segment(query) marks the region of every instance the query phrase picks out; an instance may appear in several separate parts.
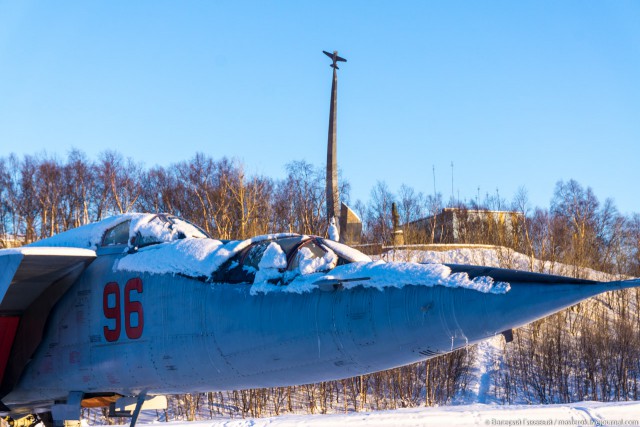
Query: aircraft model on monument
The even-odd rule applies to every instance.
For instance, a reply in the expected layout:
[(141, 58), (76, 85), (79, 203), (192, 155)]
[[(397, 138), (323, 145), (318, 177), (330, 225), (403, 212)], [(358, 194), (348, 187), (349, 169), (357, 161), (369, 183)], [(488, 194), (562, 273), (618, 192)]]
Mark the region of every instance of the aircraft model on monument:
[(479, 266), (378, 262), (350, 247), (329, 238), (292, 234), (271, 234), (244, 240), (216, 240), (189, 222), (167, 214), (126, 213), (73, 229), (20, 248), (0, 250), (0, 415), (36, 414), (48, 425), (79, 419), (81, 407), (112, 406), (116, 415), (130, 414), (133, 425), (141, 409), (164, 405), (162, 395), (304, 384), (351, 377), (417, 362), (502, 334), (509, 338), (511, 330), (604, 292), (640, 286), (640, 280), (601, 282)]

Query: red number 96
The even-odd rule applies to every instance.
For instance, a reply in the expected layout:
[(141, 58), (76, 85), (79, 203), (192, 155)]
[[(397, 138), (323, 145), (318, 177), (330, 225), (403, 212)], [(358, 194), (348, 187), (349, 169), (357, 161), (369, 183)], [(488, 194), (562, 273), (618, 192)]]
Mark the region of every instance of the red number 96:
[[(142, 281), (138, 278), (133, 278), (127, 281), (124, 290), (124, 316), (125, 330), (126, 334), (129, 339), (137, 339), (142, 336), (144, 325), (144, 315), (141, 301), (132, 301), (131, 296), (132, 292), (143, 293), (143, 288)], [(104, 289), (103, 296), (103, 310), (106, 319), (112, 321), (110, 326), (105, 326), (103, 328), (105, 339), (109, 342), (117, 341), (120, 337), (122, 326), (122, 313), (120, 293), (120, 288), (117, 282), (108, 282)]]

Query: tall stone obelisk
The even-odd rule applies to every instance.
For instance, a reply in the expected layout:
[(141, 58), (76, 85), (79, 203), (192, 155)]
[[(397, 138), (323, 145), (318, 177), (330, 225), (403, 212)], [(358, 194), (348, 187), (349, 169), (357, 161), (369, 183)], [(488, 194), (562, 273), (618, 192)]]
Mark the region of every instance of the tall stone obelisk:
[(337, 155), (337, 70), (339, 69), (335, 62), (339, 61), (346, 62), (346, 59), (342, 58), (337, 55), (337, 50), (332, 53), (322, 51), (332, 59), (333, 76), (331, 92), (330, 111), (328, 135), (326, 176), (326, 196), (327, 218), (330, 225), (333, 217), (334, 223), (338, 227), (340, 215), (340, 202), (338, 186)]

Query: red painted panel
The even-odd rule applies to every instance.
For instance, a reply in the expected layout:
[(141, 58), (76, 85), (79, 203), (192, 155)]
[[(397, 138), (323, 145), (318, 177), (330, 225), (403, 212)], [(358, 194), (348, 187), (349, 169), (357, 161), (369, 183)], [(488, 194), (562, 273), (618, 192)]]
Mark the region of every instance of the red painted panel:
[(14, 317), (0, 317), (0, 385), (2, 382), (3, 376), (10, 354), (20, 318), (16, 316)]

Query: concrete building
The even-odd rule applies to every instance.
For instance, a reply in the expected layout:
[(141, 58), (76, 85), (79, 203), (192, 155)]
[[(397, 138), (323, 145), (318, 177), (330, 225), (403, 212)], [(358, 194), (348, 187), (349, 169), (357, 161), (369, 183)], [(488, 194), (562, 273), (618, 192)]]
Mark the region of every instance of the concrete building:
[(341, 203), (340, 226), (340, 238), (342, 242), (348, 245), (353, 245), (361, 243), (362, 229), (362, 222), (358, 215), (343, 202)]
[(409, 234), (425, 242), (440, 243), (493, 243), (501, 238), (512, 237), (525, 218), (520, 212), (476, 209), (444, 208), (438, 214), (414, 221), (405, 226)]

